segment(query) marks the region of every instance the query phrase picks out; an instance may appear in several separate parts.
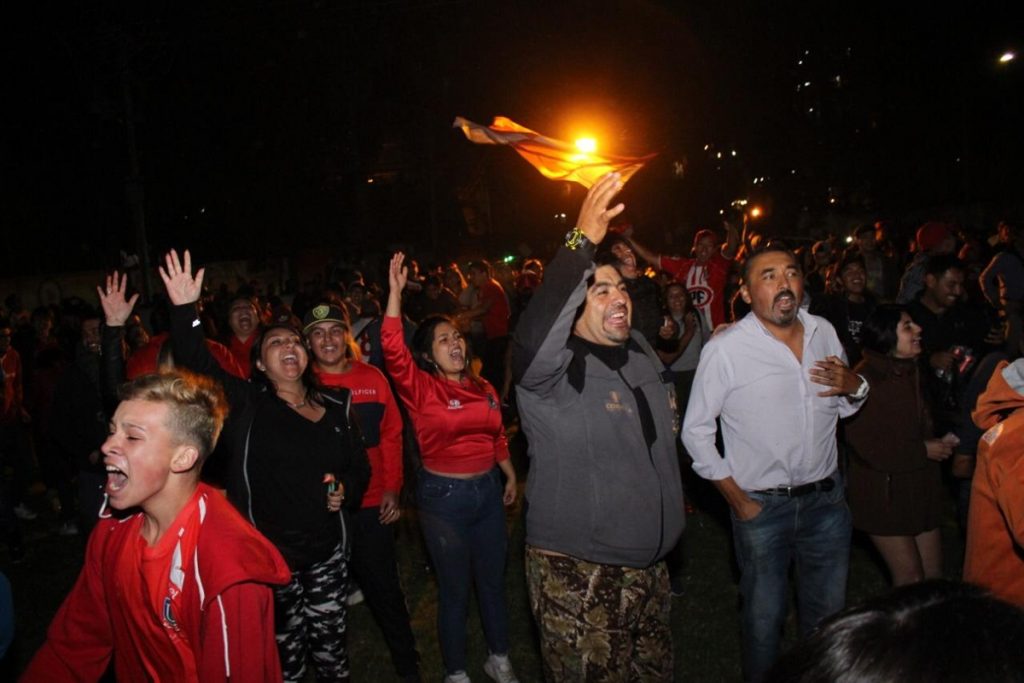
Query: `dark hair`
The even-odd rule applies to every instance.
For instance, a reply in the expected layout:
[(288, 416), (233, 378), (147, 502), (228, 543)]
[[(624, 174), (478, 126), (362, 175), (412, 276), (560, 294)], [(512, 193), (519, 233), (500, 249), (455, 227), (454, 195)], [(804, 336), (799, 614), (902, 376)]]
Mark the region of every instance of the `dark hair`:
[(954, 254), (937, 254), (928, 257), (925, 266), (924, 274), (936, 277), (940, 277), (949, 270), (954, 269), (960, 270), (966, 272), (965, 264)]
[(695, 311), (695, 306), (692, 300), (692, 297), (684, 283), (676, 281), (672, 281), (665, 285), (663, 292), (663, 296), (666, 302), (667, 307), (667, 296), (670, 288), (677, 287), (682, 290), (686, 304), (686, 311), (688, 312)]
[(286, 330), (296, 335), (307, 356), (307, 364), (301, 376), (302, 384), (306, 387), (309, 397), (317, 402), (322, 403), (320, 396), (322, 387), (314, 370), (314, 364), (311, 353), (306, 345), (305, 338), (301, 331), (294, 325), (278, 323), (257, 331), (257, 337), (250, 349), (251, 381), (272, 391), (277, 391), (273, 381), (258, 367), (257, 362), (262, 362), (262, 349), (264, 341), (271, 332), (277, 330)]
[(905, 306), (898, 304), (882, 304), (874, 309), (863, 323), (860, 332), (862, 348), (882, 354), (889, 354), (895, 347), (897, 343), (897, 327), (902, 316), (908, 310)]
[(749, 281), (750, 273), (750, 269), (753, 262), (758, 256), (768, 253), (781, 253), (788, 254), (793, 260), (797, 268), (802, 272), (803, 270), (800, 261), (795, 254), (784, 242), (773, 240), (768, 242), (762, 247), (750, 254), (744, 262), (742, 268), (742, 277), (741, 282), (746, 285)]
[(875, 229), (872, 224), (861, 224), (854, 229), (853, 233), (855, 237), (860, 237), (862, 234), (869, 233), (874, 237)]
[[(433, 357), (433, 345), (436, 327), (443, 323), (447, 323), (456, 329), (459, 329), (450, 317), (443, 315), (431, 315), (421, 321), (414, 334), (411, 343), (414, 359), (420, 369), (432, 374), (439, 374), (440, 370)], [(465, 375), (478, 385), (480, 381), (473, 371), (472, 366), (472, 349), (468, 337), (464, 337), (466, 344), (466, 362)]]
[(485, 274), (490, 277), (493, 271), (491, 264), (487, 261), (482, 259), (481, 260), (470, 262), (467, 267), (467, 270), (474, 270)]
[[(611, 251), (611, 244), (606, 247), (603, 243), (595, 254), (594, 261), (595, 267), (599, 267), (609, 265), (618, 268), (621, 263), (617, 255)], [(614, 242), (614, 244), (624, 243), (629, 244), (623, 238)]]
[(767, 683), (818, 683), (868, 681), (875, 683), (894, 683), (906, 681), (957, 681), (995, 683), (1024, 683), (1024, 611), (992, 596), (980, 588), (966, 583), (935, 579), (902, 587), (831, 617), (777, 661), (766, 678)]
[(851, 265), (857, 264), (866, 270), (866, 263), (862, 255), (856, 251), (847, 251), (838, 262), (835, 269), (835, 273), (837, 277), (841, 277), (845, 269)]

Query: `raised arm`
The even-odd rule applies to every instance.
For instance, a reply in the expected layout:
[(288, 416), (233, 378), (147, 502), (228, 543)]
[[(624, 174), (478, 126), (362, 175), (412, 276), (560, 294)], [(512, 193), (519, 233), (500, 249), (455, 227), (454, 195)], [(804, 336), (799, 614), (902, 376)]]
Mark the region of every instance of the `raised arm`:
[(1003, 256), (1002, 254), (996, 254), (979, 277), (979, 284), (984, 295), (993, 308), (1002, 309), (1003, 305), (999, 295), (999, 276), (1001, 276)]
[(396, 252), (391, 259), (389, 266), (389, 293), (385, 313), (386, 316), (400, 318), (402, 311), (402, 302), (401, 297), (408, 281), (408, 268), (404, 265), (405, 255), (401, 252)]
[(201, 374), (215, 378), (221, 382), (234, 413), (247, 397), (250, 387), (249, 383), (225, 371), (216, 361), (209, 350), (195, 304), (199, 300), (205, 271), (201, 267), (193, 276), (190, 252), (186, 249), (183, 262), (174, 249), (166, 255), (165, 266), (160, 267), (160, 274), (173, 307), (171, 311), (171, 341), (175, 363)]
[[(721, 255), (728, 260), (732, 260), (736, 257), (741, 241), (741, 236), (735, 225), (725, 220), (723, 224), (726, 234), (726, 241), (721, 248)], [(744, 213), (744, 230), (748, 219)]]
[(101, 345), (101, 393), (105, 407), (111, 415), (118, 404), (117, 389), (125, 379), (124, 334), (124, 325), (131, 315), (139, 296), (135, 294), (129, 299), (124, 298), (127, 288), (127, 274), (120, 277), (115, 271), (106, 277), (105, 286), (98, 286), (97, 291), (101, 306), (104, 312), (105, 322)]
[(395, 252), (389, 266), (389, 294), (384, 318), (381, 324), (381, 348), (387, 370), (393, 381), (398, 395), (409, 410), (414, 412), (421, 404), (423, 395), (430, 391), (431, 376), (419, 369), (405, 341), (401, 309), (401, 294), (407, 282), (408, 272), (404, 264), (405, 256), (402, 252)]
[(629, 240), (634, 252), (641, 258), (647, 262), (656, 269), (660, 269), (661, 255), (638, 242), (631, 234)]
[(593, 258), (595, 248), (606, 236), (609, 222), (626, 208), (620, 203), (610, 208), (607, 207), (622, 186), (620, 175), (612, 173), (605, 176), (591, 188), (581, 208), (577, 228), (589, 243), (574, 249), (566, 246), (559, 250), (546, 271), (544, 280), (521, 317), (515, 331), (513, 351), (513, 371), (516, 382), (521, 389), (536, 392), (546, 392), (556, 384), (571, 359), (571, 354), (566, 345), (571, 331), (575, 310), (586, 296), (586, 279), (594, 268)]

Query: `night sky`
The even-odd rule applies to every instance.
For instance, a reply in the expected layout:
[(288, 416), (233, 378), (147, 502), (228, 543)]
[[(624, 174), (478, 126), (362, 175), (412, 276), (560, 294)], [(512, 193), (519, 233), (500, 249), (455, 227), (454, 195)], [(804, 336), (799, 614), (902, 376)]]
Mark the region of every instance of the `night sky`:
[[(471, 145), (450, 123), (457, 114), (483, 124), (500, 114), (555, 138), (596, 137), (602, 152), (660, 155), (626, 186), (627, 219), (655, 245), (686, 238), (697, 226), (714, 224), (731, 199), (746, 197), (769, 208), (763, 229), (780, 235), (814, 235), (826, 228), (883, 218), (910, 229), (926, 217), (949, 217), (979, 229), (1020, 206), (1024, 62), (997, 63), (1003, 51), (1020, 48), (1020, 22), (981, 3), (943, 14), (934, 5), (848, 3), (486, 2), (237, 1), (208, 3), (152, 2), (21, 8), (8, 22), (7, 51), (3, 268), (8, 275), (118, 266), (118, 252), (139, 249), (128, 196), (141, 187), (150, 252), (191, 245), (205, 260), (280, 256), (315, 247), (352, 255), (402, 244), (440, 256), (502, 253), (526, 243), (543, 252), (566, 230), (553, 217), (562, 210), (573, 220), (583, 189), (545, 180), (509, 149)], [(463, 205), (487, 216), (484, 236), (468, 234)]]

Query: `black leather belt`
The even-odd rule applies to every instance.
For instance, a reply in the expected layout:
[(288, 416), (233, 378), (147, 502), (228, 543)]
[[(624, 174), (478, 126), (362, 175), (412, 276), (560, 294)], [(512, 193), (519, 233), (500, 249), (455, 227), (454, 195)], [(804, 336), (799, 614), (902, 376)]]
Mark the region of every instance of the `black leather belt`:
[(795, 486), (779, 486), (769, 489), (755, 491), (756, 493), (789, 497), (798, 497), (817, 492), (830, 492), (835, 486), (835, 482), (833, 478), (829, 477), (818, 481)]

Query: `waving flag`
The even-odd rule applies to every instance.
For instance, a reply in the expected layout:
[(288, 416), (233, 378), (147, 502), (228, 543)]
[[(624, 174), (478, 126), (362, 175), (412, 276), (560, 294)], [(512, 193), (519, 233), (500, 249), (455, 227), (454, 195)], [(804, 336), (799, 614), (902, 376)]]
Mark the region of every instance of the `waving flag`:
[(645, 163), (657, 155), (652, 154), (641, 157), (628, 157), (607, 155), (580, 151), (573, 144), (541, 135), (504, 117), (495, 117), (491, 126), (484, 126), (472, 122), (462, 117), (456, 117), (452, 127), (460, 128), (470, 141), (480, 144), (498, 144), (511, 146), (525, 159), (549, 179), (575, 181), (588, 188), (608, 172), (615, 171), (621, 173), (623, 183), (643, 167)]

